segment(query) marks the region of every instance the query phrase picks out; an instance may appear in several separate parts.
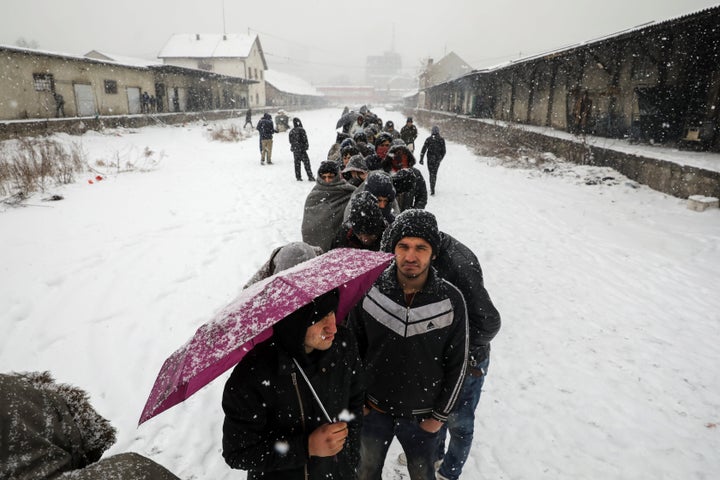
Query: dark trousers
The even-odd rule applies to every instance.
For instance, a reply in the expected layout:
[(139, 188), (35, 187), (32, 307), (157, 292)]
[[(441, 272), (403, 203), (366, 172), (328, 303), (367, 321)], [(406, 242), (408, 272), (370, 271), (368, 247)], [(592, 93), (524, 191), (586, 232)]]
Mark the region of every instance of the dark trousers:
[(435, 159), (431, 157), (428, 157), (428, 165), (430, 188), (431, 194), (435, 194), (435, 187), (437, 178), (437, 174), (442, 160), (440, 159)]
[(311, 167), (309, 158), (306, 151), (300, 152), (293, 152), (294, 159), (295, 175), (297, 180), (301, 180), (301, 163), (305, 164), (304, 165), (305, 169), (308, 179), (312, 179), (314, 178)]
[[(485, 378), (489, 365), (489, 357), (473, 368), (473, 374), (466, 375), (460, 394), (453, 410), (445, 426), (439, 431), (438, 458), (444, 460), (438, 472), (449, 480), (458, 480), (469, 455), (471, 448), (474, 434), (475, 412), (479, 402)], [(447, 451), (444, 450), (446, 437), (448, 429), (450, 433), (450, 440)]]
[(364, 417), (361, 438), (361, 458), (359, 472), (359, 480), (381, 480), (383, 467), (387, 453), (393, 438), (397, 437), (407, 457), (410, 480), (435, 480), (434, 462), (436, 458), (438, 441), (438, 433), (431, 433), (424, 430), (419, 426), (420, 419), (395, 417), (371, 409), (370, 413)]

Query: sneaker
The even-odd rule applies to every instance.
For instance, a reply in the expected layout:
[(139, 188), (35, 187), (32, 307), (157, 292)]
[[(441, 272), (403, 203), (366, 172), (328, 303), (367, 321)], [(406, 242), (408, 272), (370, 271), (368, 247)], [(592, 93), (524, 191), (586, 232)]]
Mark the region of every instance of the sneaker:
[(316, 180), (314, 177), (310, 177), (309, 176), (308, 181), (313, 182), (317, 181)]
[(302, 181), (302, 178), (296, 178), (297, 181)]
[(267, 163), (269, 165), (273, 164), (272, 161), (268, 160)]

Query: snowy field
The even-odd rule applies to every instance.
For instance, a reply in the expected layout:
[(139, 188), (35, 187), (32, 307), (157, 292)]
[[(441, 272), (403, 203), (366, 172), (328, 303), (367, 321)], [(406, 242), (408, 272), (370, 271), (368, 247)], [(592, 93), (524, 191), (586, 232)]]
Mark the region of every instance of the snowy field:
[[(464, 146), (448, 142), (448, 154), (440, 170), (436, 196), (430, 197), (428, 209), (436, 214), (441, 228), (473, 248), (482, 263), (487, 288), (503, 318), (503, 326), (493, 345), (492, 362), (479, 407), (474, 446), (463, 477), (469, 479), (720, 479), (720, 209), (699, 213), (687, 209), (684, 201), (640, 186), (607, 169), (558, 164), (550, 174), (531, 168), (506, 168), (496, 159), (476, 156)], [(159, 462), (184, 479), (245, 479), (245, 472), (229, 470), (221, 456), (221, 395), (227, 373), (180, 405), (137, 427), (139, 416), (162, 361), (235, 296), (276, 246), (299, 239), (303, 202), (313, 183), (295, 181), (287, 133), (276, 134), (272, 166), (260, 166), (257, 134), (237, 144), (211, 141), (207, 130), (214, 124), (242, 126), (243, 118), (234, 121), (88, 133), (80, 137), (54, 136), (62, 142), (80, 142), (90, 164), (107, 177), (89, 184), (96, 172), (79, 177), (76, 183), (37, 195), (23, 208), (5, 208), (0, 213), (0, 372), (50, 370), (58, 381), (86, 388), (96, 409), (119, 429), (119, 440), (107, 455), (134, 450)], [(308, 132), (315, 171), (334, 139), (339, 108), (298, 113)], [(397, 463), (398, 444), (392, 445), (383, 478), (407, 479), (407, 471)], [(133, 172), (119, 173), (106, 165), (118, 160), (137, 166)], [(381, 117), (402, 127), (405, 118), (397, 112), (378, 111)], [(61, 202), (44, 202), (40, 199), (54, 193), (65, 196)], [(418, 145), (429, 133), (430, 125), (421, 125)]]

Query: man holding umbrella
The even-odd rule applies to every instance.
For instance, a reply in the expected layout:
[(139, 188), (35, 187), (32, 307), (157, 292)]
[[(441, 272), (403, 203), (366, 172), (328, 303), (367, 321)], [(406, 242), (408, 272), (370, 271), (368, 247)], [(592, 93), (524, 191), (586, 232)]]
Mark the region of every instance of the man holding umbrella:
[(363, 390), (360, 361), (355, 341), (343, 326), (336, 326), (335, 313), (338, 306), (338, 290), (334, 289), (320, 296), (274, 325), (272, 337), (251, 350), (235, 368), (226, 384), (222, 404), (225, 415), (223, 430), (223, 456), (230, 467), (249, 471), (248, 479), (268, 478), (287, 479), (355, 478), (359, 457), (359, 439), (362, 416)]

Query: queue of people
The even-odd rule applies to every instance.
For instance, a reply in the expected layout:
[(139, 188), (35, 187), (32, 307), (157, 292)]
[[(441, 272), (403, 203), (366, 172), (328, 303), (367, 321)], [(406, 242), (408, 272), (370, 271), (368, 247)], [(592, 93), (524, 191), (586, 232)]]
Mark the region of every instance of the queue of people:
[[(501, 328), (500, 316), (485, 288), (481, 266), (475, 254), (461, 242), (439, 228), (436, 216), (427, 210), (427, 188), (421, 172), (415, 167), (414, 142), (418, 134), (410, 117), (400, 133), (363, 106), (357, 116), (344, 113), (348, 118), (313, 179), (306, 163), (307, 178), (316, 182), (305, 201), (300, 235), (303, 239), (274, 250), (269, 261), (251, 282), (335, 248), (355, 248), (390, 252), (395, 258), (340, 326), (336, 324), (337, 292), (320, 296), (275, 325), (273, 337), (256, 346), (236, 367), (226, 385), (224, 397), (223, 455), (229, 466), (249, 471), (248, 478), (322, 478), (380, 480), (391, 440), (397, 438), (403, 450), (401, 456), (412, 480), (459, 479), (471, 449), (477, 408), (490, 361), (490, 343)], [(435, 193), (438, 167), (445, 155), (445, 144), (436, 126), (423, 145), (420, 158), (431, 163), (431, 195)], [(322, 397), (332, 399), (332, 410), (346, 412), (343, 417), (323, 418), (302, 383)], [(307, 151), (307, 139), (291, 141), (297, 180), (304, 157), (295, 154)], [(303, 127), (300, 119), (293, 119), (294, 130)]]

